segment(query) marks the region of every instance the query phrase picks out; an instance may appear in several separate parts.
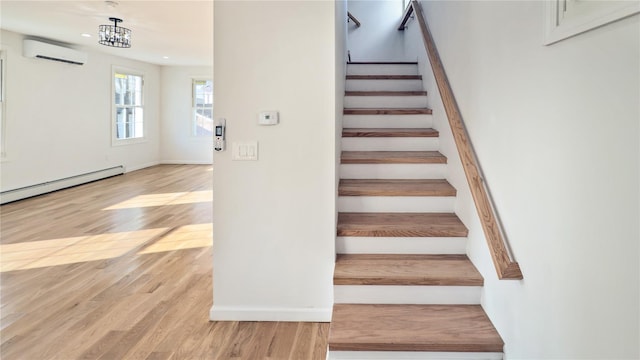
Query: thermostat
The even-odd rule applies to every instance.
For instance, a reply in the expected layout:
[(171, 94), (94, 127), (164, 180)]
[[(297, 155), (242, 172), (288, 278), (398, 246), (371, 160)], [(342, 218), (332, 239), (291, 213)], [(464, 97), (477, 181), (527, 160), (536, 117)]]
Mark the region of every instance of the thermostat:
[(277, 111), (263, 111), (265, 112), (260, 112), (259, 117), (258, 124), (261, 125), (275, 125), (279, 123), (279, 115)]

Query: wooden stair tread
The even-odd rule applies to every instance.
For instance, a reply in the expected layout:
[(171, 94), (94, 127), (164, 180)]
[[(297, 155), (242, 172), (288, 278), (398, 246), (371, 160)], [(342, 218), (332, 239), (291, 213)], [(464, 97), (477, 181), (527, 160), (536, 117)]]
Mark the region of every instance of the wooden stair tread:
[(341, 164), (390, 164), (397, 163), (428, 164), (443, 164), (447, 162), (447, 158), (438, 151), (343, 151), (341, 155)]
[(456, 189), (444, 179), (341, 179), (339, 185), (339, 196), (456, 196)]
[(419, 63), (415, 62), (349, 62), (346, 64), (361, 65), (416, 65)]
[(471, 262), (466, 255), (415, 255), (393, 254), (338, 254), (334, 274), (334, 285), (424, 285), (447, 286), (483, 286), (483, 280), (481, 275)]
[(342, 135), (344, 137), (438, 137), (440, 133), (436, 130), (431, 128), (343, 128)]
[(345, 91), (345, 96), (426, 96), (428, 92), (424, 91)]
[(347, 75), (346, 78), (348, 80), (422, 80), (422, 75)]
[(371, 304), (335, 304), (329, 333), (329, 351), (415, 351), (464, 352), (503, 352), (504, 342), (480, 305), (393, 305)]
[(373, 213), (351, 212), (342, 212), (338, 214), (337, 235), (342, 236), (379, 237), (466, 237), (468, 233), (467, 229), (457, 216), (453, 213)]
[(426, 108), (346, 108), (343, 110), (343, 114), (348, 115), (409, 115), (432, 114), (432, 109)]

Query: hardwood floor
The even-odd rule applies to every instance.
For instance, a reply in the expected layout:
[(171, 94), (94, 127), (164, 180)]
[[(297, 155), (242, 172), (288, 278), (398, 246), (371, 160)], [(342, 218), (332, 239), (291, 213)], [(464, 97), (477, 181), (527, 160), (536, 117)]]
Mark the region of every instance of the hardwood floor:
[(1, 206), (0, 275), (0, 356), (3, 360), (26, 359), (325, 359), (329, 324), (310, 323), (246, 322), (209, 322), (207, 316), (212, 303), (212, 244), (211, 166), (189, 165), (164, 165), (145, 169), (93, 183)]

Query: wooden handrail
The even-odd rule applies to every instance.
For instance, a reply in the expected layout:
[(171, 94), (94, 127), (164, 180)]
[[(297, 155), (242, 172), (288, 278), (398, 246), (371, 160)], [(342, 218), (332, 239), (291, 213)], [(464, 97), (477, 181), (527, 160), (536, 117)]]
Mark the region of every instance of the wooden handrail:
[(404, 31), (407, 25), (406, 25), (414, 11), (413, 7), (414, 6), (410, 3), (405, 10), (404, 14), (403, 15), (401, 23), (398, 29), (398, 30), (403, 31)]
[(348, 19), (352, 20), (355, 23), (356, 27), (360, 27), (361, 25), (360, 21), (356, 20), (358, 19), (354, 17), (356, 16), (353, 16), (349, 11), (348, 13)]
[[(504, 241), (503, 234), (496, 215), (494, 207), (483, 179), (480, 174), (478, 163), (460, 112), (433, 39), (425, 20), (421, 5), (417, 0), (412, 0), (410, 6), (416, 15), (422, 35), (424, 44), (431, 66), (445, 109), (460, 157), (481, 222), (489, 248), (499, 279), (524, 279), (518, 263), (512, 260)], [(407, 10), (399, 30), (404, 30), (411, 12)]]

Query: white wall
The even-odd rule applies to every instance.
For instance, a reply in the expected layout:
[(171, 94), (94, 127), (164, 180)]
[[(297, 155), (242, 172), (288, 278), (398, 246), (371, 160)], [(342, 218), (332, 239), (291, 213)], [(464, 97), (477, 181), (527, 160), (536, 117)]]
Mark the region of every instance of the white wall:
[[(214, 50), (216, 55), (214, 65), (214, 100), (217, 116), (227, 119), (227, 141), (230, 148), (234, 141), (259, 141), (259, 161), (232, 161), (230, 150), (214, 154), (214, 302), (210, 314), (212, 319), (242, 320), (282, 320), (329, 321), (332, 304), (332, 276), (334, 260), (336, 176), (335, 169), (336, 86), (335, 73), (335, 3), (331, 1), (216, 1), (214, 5)], [(280, 124), (275, 126), (257, 126), (257, 113), (262, 110), (277, 110), (280, 114)]]
[(348, 48), (351, 54), (351, 61), (405, 61), (402, 33), (397, 31), (403, 11), (402, 0), (348, 0), (348, 11), (361, 22), (361, 26), (357, 28), (353, 22), (348, 23)]
[[(344, 103), (344, 97), (346, 84), (347, 40), (348, 37), (347, 32), (348, 27), (346, 22), (340, 20), (347, 18), (348, 7), (347, 0), (335, 0), (335, 63), (336, 67), (335, 72), (335, 131), (334, 135), (335, 139), (335, 187), (338, 188), (339, 180), (339, 172), (341, 152), (342, 125), (343, 121)], [(336, 190), (335, 197), (336, 204), (338, 198)], [(337, 226), (337, 210), (336, 212), (336, 228)]]
[[(22, 34), (1, 30), (0, 46), (6, 54), (6, 159), (2, 160), (1, 191), (9, 190), (119, 165), (124, 165), (128, 171), (158, 163), (159, 146), (160, 68), (154, 65), (89, 51), (88, 62), (82, 66), (22, 57)], [(119, 147), (111, 145), (111, 92), (112, 64), (141, 71), (145, 74), (144, 96), (145, 103), (144, 114), (146, 125), (147, 142)]]
[(191, 132), (192, 106), (192, 82), (193, 78), (204, 79), (213, 79), (213, 67), (206, 67), (162, 66), (161, 71), (161, 147), (160, 158), (162, 163), (197, 164), (211, 164), (213, 156), (213, 137), (193, 136)]
[[(542, 45), (543, 24), (542, 2), (473, 2), (422, 1), (427, 19), (513, 249), (524, 275), (524, 281), (498, 281), (485, 241), (457, 159), (451, 162), (450, 181), (458, 188), (459, 197), (456, 211), (470, 229), (468, 253), (485, 278), (483, 306), (504, 339), (506, 359), (635, 359), (639, 358), (639, 230), (640, 108), (640, 29), (637, 15), (547, 47)], [(437, 91), (431, 82), (428, 86), (437, 126), (446, 126), (442, 106), (437, 104)], [(407, 37), (407, 51), (418, 47), (417, 24), (412, 21)], [(444, 138), (443, 152), (451, 153), (450, 133), (441, 128)]]

